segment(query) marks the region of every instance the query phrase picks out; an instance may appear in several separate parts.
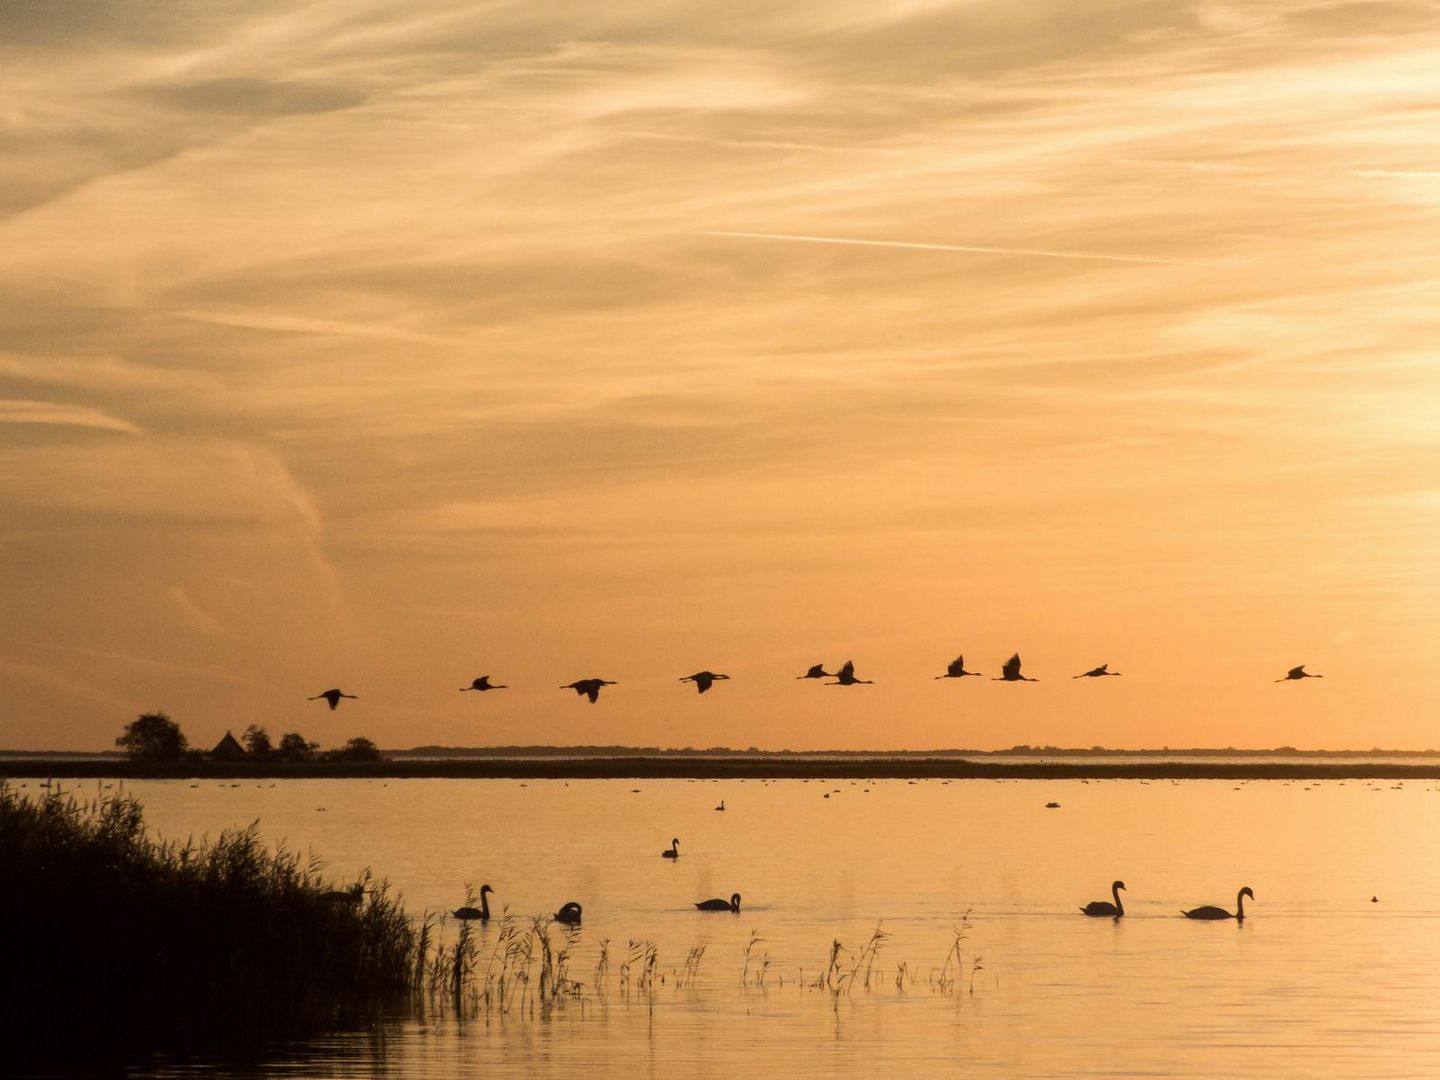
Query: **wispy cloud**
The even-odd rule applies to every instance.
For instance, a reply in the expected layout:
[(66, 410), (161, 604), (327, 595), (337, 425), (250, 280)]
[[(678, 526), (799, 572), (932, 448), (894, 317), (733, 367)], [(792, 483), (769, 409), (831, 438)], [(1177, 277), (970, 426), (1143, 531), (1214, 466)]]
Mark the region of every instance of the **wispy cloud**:
[(0, 423), (23, 424), (37, 424), (101, 429), (131, 434), (141, 434), (141, 429), (128, 421), (109, 415), (98, 409), (77, 404), (8, 399), (0, 401)]
[(1012, 247), (999, 247), (888, 240), (881, 240), (804, 235), (712, 230), (702, 230), (697, 235), (796, 242), (984, 254), (992, 254), (1171, 265), (1207, 265), (1201, 261), (1134, 255)]

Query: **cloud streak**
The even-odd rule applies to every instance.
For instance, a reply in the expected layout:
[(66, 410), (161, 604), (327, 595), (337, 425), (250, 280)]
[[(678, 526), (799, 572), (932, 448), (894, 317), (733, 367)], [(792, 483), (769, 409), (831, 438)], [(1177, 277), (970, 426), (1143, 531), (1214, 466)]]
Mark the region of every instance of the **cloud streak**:
[(720, 230), (701, 230), (697, 235), (748, 239), (932, 251), (1041, 257), (1050, 258), (1164, 265), (1216, 265), (1209, 262), (1150, 256), (1013, 247), (1000, 247), (804, 235)]
[(0, 401), (0, 423), (19, 424), (33, 424), (100, 429), (130, 434), (140, 434), (142, 429), (130, 422), (107, 414), (101, 410), (81, 405), (41, 401), (8, 399)]

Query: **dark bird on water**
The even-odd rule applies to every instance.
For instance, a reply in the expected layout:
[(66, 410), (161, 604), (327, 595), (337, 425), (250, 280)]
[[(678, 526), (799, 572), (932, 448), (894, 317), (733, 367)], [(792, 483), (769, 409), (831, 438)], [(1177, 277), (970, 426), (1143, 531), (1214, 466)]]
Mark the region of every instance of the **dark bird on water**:
[(947, 671), (944, 675), (935, 677), (936, 679), (951, 678), (959, 678), (969, 676), (977, 676), (982, 674), (965, 670), (963, 654), (955, 658), (947, 667)]
[(332, 711), (336, 709), (341, 698), (356, 699), (357, 695), (347, 694), (338, 689), (330, 689), (306, 700), (318, 700), (323, 699), (327, 701)]
[(1124, 673), (1112, 672), (1108, 671), (1108, 664), (1103, 664), (1098, 667), (1092, 669), (1071, 678), (1090, 678), (1112, 676), (1122, 676)]
[(598, 678), (581, 679), (559, 687), (563, 689), (573, 689), (580, 695), (588, 696), (591, 703), (595, 703), (598, 699), (601, 687), (608, 685), (616, 685), (615, 682)]
[(824, 670), (823, 663), (811, 666), (804, 675), (796, 677), (798, 679), (817, 679), (834, 677), (834, 673), (829, 673)]
[(460, 907), (452, 913), (455, 918), (461, 920), (472, 920), (487, 921), (491, 918), (488, 903), (488, 896), (493, 890), (487, 883), (480, 888), (480, 901), (481, 907), (477, 908), (469, 906)]
[(669, 859), (678, 859), (678, 838), (672, 838), (672, 844), (670, 849), (662, 851), (662, 857)]
[(1094, 917), (1106, 917), (1119, 918), (1124, 916), (1124, 910), (1119, 895), (1119, 891), (1126, 889), (1125, 883), (1117, 880), (1112, 883), (1112, 890), (1113, 902), (1099, 901), (1093, 901), (1080, 909), (1084, 915)]
[(582, 909), (578, 902), (571, 901), (562, 906), (552, 917), (553, 921), (568, 925), (579, 925), (581, 921)]
[(1254, 893), (1249, 886), (1241, 888), (1237, 894), (1237, 911), (1233, 914), (1217, 906), (1204, 906), (1181, 912), (1187, 918), (1199, 920), (1221, 920), (1234, 918), (1242, 923), (1245, 917), (1243, 906), (1243, 899), (1247, 896), (1254, 900)]
[(697, 909), (703, 911), (727, 911), (736, 913), (740, 912), (741, 895), (735, 892), (728, 901), (717, 898), (695, 903)]
[(847, 686), (859, 684), (873, 685), (873, 680), (862, 680), (855, 677), (853, 661), (847, 661), (835, 676), (836, 682), (824, 684), (828, 686), (842, 685)]
[(490, 684), (490, 675), (486, 675), (473, 679), (471, 685), (467, 687), (459, 688), (461, 692), (472, 691), (486, 691), (505, 688), (509, 688), (507, 684)]
[(1039, 681), (1038, 679), (1022, 676), (1021, 671), (1021, 658), (1017, 652), (1003, 665), (1001, 677), (992, 678), (992, 681)]
[(693, 681), (696, 685), (699, 693), (703, 694), (710, 688), (714, 681), (731, 679), (728, 674), (718, 674), (706, 670), (679, 679), (678, 681)]
[(725, 811), (726, 807), (723, 799), (722, 799), (721, 803), (714, 808), (715, 811)]
[(1279, 682), (1297, 680), (1308, 678), (1322, 678), (1326, 676), (1320, 675), (1312, 674), (1305, 671), (1305, 665), (1301, 665), (1290, 669), (1283, 678), (1274, 681)]
[(358, 905), (363, 899), (363, 885), (357, 881), (345, 890), (335, 890), (327, 891), (321, 894), (321, 899), (327, 903), (341, 905)]

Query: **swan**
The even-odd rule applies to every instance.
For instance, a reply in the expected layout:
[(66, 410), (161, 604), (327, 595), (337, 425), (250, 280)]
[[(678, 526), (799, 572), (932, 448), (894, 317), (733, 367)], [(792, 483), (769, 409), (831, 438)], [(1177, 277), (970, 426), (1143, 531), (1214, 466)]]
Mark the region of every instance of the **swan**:
[(678, 838), (672, 838), (672, 844), (671, 848), (662, 852), (662, 857), (669, 859), (678, 859)]
[(467, 906), (458, 908), (452, 913), (455, 918), (462, 920), (471, 920), (488, 921), (490, 917), (487, 894), (494, 891), (487, 883), (480, 888), (480, 908)]
[(363, 885), (358, 882), (343, 890), (335, 890), (327, 891), (321, 894), (321, 899), (327, 903), (341, 905), (355, 905), (361, 903), (363, 899)]
[(582, 909), (578, 902), (571, 901), (562, 906), (552, 917), (553, 921), (568, 925), (579, 925), (581, 921)]
[(1247, 896), (1254, 900), (1254, 894), (1250, 887), (1246, 886), (1241, 888), (1237, 894), (1237, 911), (1233, 915), (1222, 908), (1214, 906), (1202, 906), (1182, 913), (1186, 918), (1201, 920), (1219, 920), (1233, 918), (1240, 922), (1244, 921), (1243, 899)]
[(1119, 891), (1126, 889), (1124, 882), (1117, 880), (1112, 883), (1112, 889), (1113, 903), (1102, 901), (1093, 901), (1080, 909), (1084, 915), (1094, 917), (1108, 917), (1119, 918), (1125, 916), (1123, 905), (1119, 896)]
[(726, 807), (723, 799), (722, 799), (721, 803), (714, 808), (715, 811), (725, 811)]
[(739, 913), (740, 909), (741, 897), (739, 893), (734, 893), (728, 901), (718, 898), (695, 903), (695, 907), (702, 911), (726, 911)]

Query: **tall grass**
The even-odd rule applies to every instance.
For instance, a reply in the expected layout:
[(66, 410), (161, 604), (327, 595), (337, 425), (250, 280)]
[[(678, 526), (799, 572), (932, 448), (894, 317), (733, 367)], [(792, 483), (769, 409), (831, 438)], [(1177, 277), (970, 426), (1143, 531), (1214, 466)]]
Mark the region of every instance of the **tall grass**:
[(4, 1001), (0, 1011), (0, 1043), (13, 1057), (63, 1060), (86, 1052), (108, 1058), (168, 1050), (257, 1052), (274, 1040), (365, 1021), (398, 1000), (413, 986), (419, 952), (417, 933), (384, 882), (363, 878), (357, 903), (347, 891), (339, 903), (317, 860), (262, 846), (256, 826), (224, 833), (214, 842), (162, 842), (147, 837), (140, 802), (121, 792), (104, 792), (86, 802), (52, 789), (32, 800), (0, 782), (0, 926), (5, 927)]

